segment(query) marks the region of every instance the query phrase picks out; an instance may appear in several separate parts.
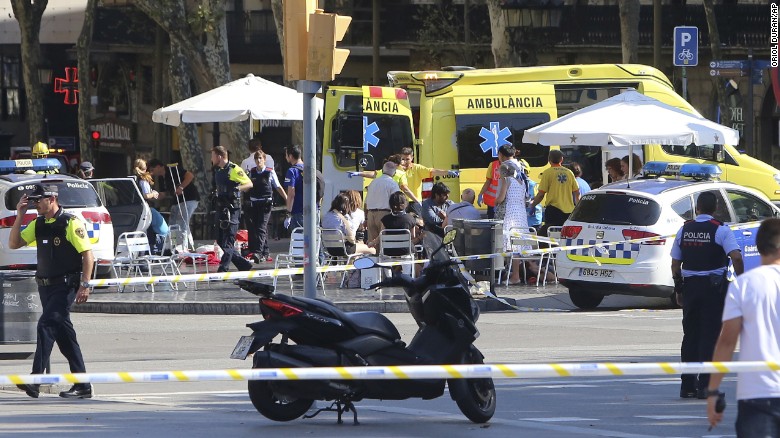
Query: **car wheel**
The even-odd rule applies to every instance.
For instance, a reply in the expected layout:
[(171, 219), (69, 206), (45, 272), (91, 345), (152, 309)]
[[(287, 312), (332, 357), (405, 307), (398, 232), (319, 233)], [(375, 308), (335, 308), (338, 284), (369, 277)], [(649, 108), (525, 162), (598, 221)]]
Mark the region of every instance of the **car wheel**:
[(574, 305), (580, 309), (587, 310), (596, 308), (602, 302), (604, 295), (580, 289), (569, 289), (569, 296)]

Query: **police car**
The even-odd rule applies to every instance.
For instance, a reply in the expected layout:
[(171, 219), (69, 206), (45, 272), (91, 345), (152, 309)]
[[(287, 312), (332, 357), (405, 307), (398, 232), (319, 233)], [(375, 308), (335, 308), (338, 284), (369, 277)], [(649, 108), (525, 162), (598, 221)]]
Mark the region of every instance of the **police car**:
[[(673, 297), (673, 283), (671, 275), (671, 249), (675, 235), (685, 221), (694, 219), (696, 198), (703, 192), (712, 192), (718, 197), (718, 208), (713, 217), (730, 226), (741, 248), (746, 270), (759, 265), (760, 258), (755, 245), (755, 235), (761, 220), (780, 216), (780, 210), (759, 192), (733, 183), (714, 180), (722, 173), (717, 165), (655, 162), (648, 162), (643, 169), (644, 179), (617, 182), (603, 186), (584, 195), (561, 230), (561, 246), (585, 246), (577, 248), (564, 249), (555, 256), (559, 281), (568, 288), (571, 300), (577, 307), (585, 309), (597, 307), (606, 295), (617, 294), (653, 297)], [(647, 239), (637, 242), (626, 242), (633, 239)], [(621, 242), (616, 244), (604, 245), (608, 242)]]
[[(59, 161), (55, 159), (25, 159), (21, 160), (0, 160), (0, 195), (2, 199), (0, 206), (0, 269), (15, 269), (34, 268), (37, 263), (35, 246), (27, 246), (13, 251), (8, 248), (9, 231), (17, 217), (16, 206), (23, 195), (31, 192), (36, 183), (53, 184), (58, 187), (59, 204), (68, 212), (78, 217), (84, 224), (89, 238), (93, 245), (94, 258), (112, 258), (114, 251), (114, 230), (111, 217), (98, 196), (94, 187), (88, 182), (74, 176), (65, 174), (43, 174), (30, 172), (47, 172), (60, 167)], [(31, 209), (24, 215), (23, 228), (38, 217), (35, 211)], [(19, 173), (27, 170), (29, 174)]]

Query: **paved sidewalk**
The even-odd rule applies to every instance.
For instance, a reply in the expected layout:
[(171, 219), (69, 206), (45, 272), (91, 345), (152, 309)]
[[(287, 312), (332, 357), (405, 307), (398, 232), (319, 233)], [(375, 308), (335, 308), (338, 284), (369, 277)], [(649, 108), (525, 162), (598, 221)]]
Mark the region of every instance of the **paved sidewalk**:
[[(118, 292), (116, 287), (94, 289), (87, 303), (72, 306), (74, 312), (98, 313), (193, 314), (259, 314), (258, 301), (254, 295), (242, 290), (230, 280), (198, 284), (196, 290), (192, 282), (185, 287), (180, 283), (178, 290), (172, 290), (166, 285), (157, 285), (154, 292), (138, 285), (133, 292), (129, 287), (125, 292)], [(329, 300), (345, 311), (376, 311), (390, 313), (406, 313), (408, 309), (401, 289), (385, 289), (381, 291), (368, 291), (361, 289), (339, 289), (340, 273), (332, 273), (326, 277), (325, 294), (318, 288), (317, 297)], [(537, 310), (544, 305), (542, 301), (559, 296), (564, 308), (574, 309), (569, 300), (566, 289), (558, 285), (540, 287), (519, 285), (507, 287), (497, 285), (496, 294), (524, 310)], [(288, 278), (284, 276), (278, 279), (277, 292), (304, 297), (302, 281), (293, 281), (292, 290)], [(513, 309), (492, 298), (480, 297), (477, 301), (482, 311), (504, 311)], [(271, 241), (272, 256), (286, 251), (289, 240)], [(273, 262), (255, 265), (255, 269), (273, 269)], [(271, 283), (273, 279), (267, 278), (258, 281)], [(192, 273), (191, 268), (185, 268), (182, 273)], [(217, 267), (211, 266), (210, 271), (215, 272)]]

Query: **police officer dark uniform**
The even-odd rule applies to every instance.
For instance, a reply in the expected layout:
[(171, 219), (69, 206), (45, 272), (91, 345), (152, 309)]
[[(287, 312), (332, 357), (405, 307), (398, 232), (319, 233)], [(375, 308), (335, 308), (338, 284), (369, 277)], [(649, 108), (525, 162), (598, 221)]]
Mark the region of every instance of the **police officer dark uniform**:
[[(89, 239), (86, 234), (84, 226), (78, 218), (64, 211), (59, 205), (57, 186), (36, 184), (31, 194), (22, 196), (16, 207), (17, 215), (9, 236), (9, 247), (14, 250), (33, 243), (37, 246), (37, 265), (36, 280), (42, 306), (42, 313), (37, 326), (37, 343), (32, 370), (32, 374), (42, 374), (49, 363), (55, 341), (68, 362), (71, 373), (84, 373), (86, 370), (82, 354), (70, 316), (72, 302), (83, 303), (87, 301), (90, 291), (88, 283), (91, 276), (94, 260)], [(74, 384), (71, 389), (60, 393), (63, 398), (92, 398), (92, 386), (88, 384)], [(22, 219), (30, 206), (35, 206), (39, 216), (21, 231)], [(39, 384), (16, 385), (34, 399), (39, 396)]]
[(252, 263), (243, 258), (234, 246), (240, 220), (241, 204), (241, 192), (251, 189), (253, 184), (241, 167), (229, 161), (226, 149), (222, 146), (217, 146), (212, 149), (211, 156), (212, 163), (215, 167), (214, 180), (216, 195), (216, 206), (218, 226), (218, 235), (217, 242), (224, 252), (217, 272), (227, 272), (231, 261), (240, 272), (252, 269)]
[(256, 263), (272, 262), (268, 242), (268, 225), (272, 210), (274, 190), (286, 201), (287, 196), (276, 176), (274, 169), (266, 166), (266, 156), (264, 152), (260, 151), (254, 153), (255, 165), (249, 172), (249, 178), (253, 181), (253, 186), (248, 193), (250, 204), (246, 219), (248, 230), (249, 250)]
[[(675, 284), (676, 301), (683, 308), (683, 339), (681, 347), (681, 362), (702, 362), (711, 361), (715, 346), (721, 327), (721, 320), (728, 283), (726, 276), (729, 258), (737, 275), (743, 272), (743, 263), (740, 249), (733, 234), (729, 228), (712, 216), (716, 211), (718, 199), (712, 191), (699, 194), (696, 204), (697, 217), (691, 221), (687, 221), (677, 233), (671, 252), (672, 260), (672, 273)], [(681, 379), (680, 397), (705, 399), (710, 374), (682, 374)]]

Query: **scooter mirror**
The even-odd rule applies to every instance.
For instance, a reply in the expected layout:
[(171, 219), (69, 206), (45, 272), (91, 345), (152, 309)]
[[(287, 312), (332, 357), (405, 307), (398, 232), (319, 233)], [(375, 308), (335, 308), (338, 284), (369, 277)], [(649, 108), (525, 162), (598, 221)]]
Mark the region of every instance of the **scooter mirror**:
[(368, 269), (372, 268), (376, 265), (375, 261), (368, 257), (363, 257), (355, 260), (353, 264), (356, 269)]
[(451, 229), (451, 230), (447, 232), (443, 238), (443, 243), (444, 245), (448, 245), (452, 243), (455, 239), (457, 235), (457, 230), (455, 229)]

